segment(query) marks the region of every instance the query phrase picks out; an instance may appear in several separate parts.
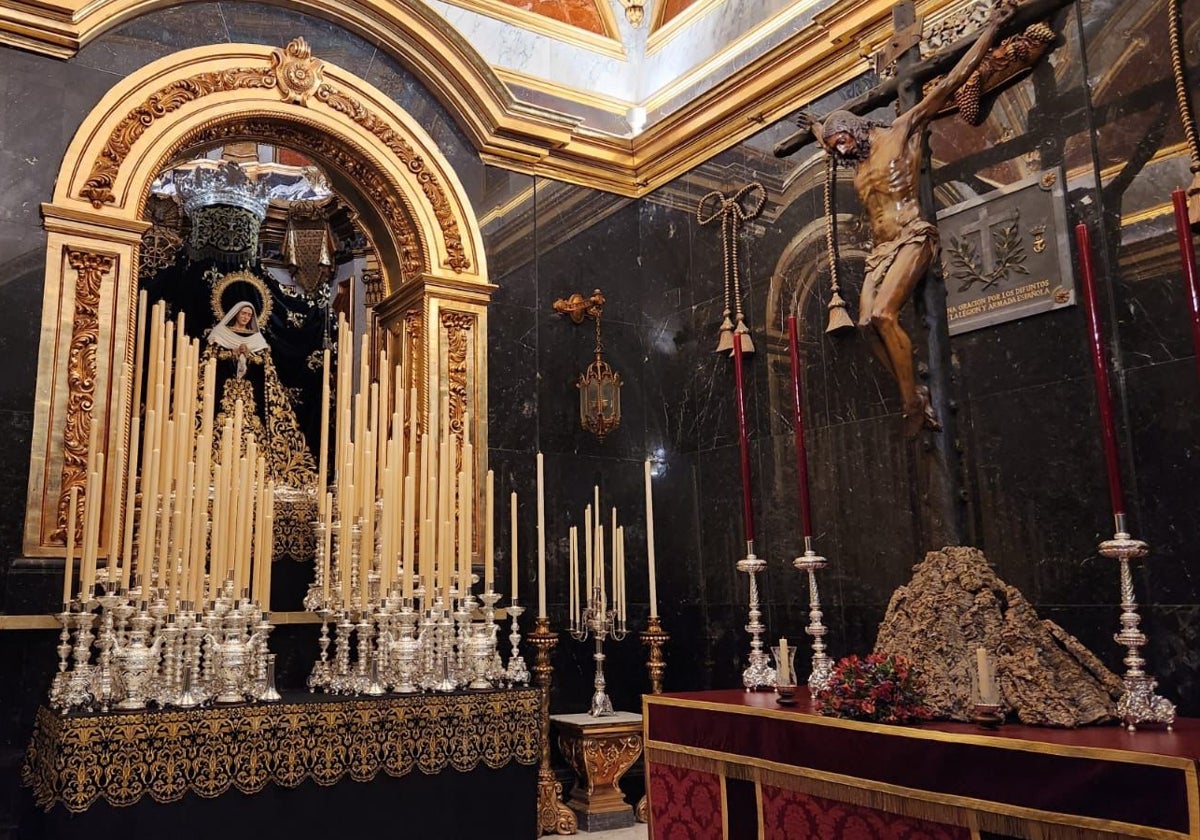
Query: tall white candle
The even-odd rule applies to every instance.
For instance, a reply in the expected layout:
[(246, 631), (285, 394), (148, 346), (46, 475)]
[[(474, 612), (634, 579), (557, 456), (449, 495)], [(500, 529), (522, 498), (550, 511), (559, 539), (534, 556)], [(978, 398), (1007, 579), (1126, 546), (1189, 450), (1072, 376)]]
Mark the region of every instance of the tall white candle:
[(578, 586), (578, 574), (577, 527), (573, 526), (569, 529), (569, 624), (573, 628), (578, 627), (578, 605), (579, 601)]
[(651, 479), (651, 463), (649, 459), (644, 463), (645, 497), (647, 548), (649, 584), (650, 618), (658, 618), (657, 601), (655, 551), (653, 501)]
[(594, 542), (592, 506), (588, 505), (585, 509), (585, 578), (583, 582), (583, 590), (582, 600), (584, 604), (590, 603), (595, 585), (594, 568)]
[(517, 519), (518, 497), (515, 491), (510, 495), (510, 543), (511, 577), (510, 583), (511, 589), (511, 602), (515, 605), (518, 601), (519, 582), (518, 563), (518, 536)]
[(606, 589), (605, 574), (604, 529), (604, 525), (598, 525), (596, 533), (596, 569), (597, 585), (599, 589), (599, 608), (601, 615), (606, 611), (607, 593)]
[(793, 684), (791, 678), (789, 667), (789, 655), (788, 642), (786, 638), (781, 638), (778, 645), (779, 651), (779, 658), (777, 676), (777, 681), (779, 685), (789, 686)]
[(494, 584), (494, 472), (489, 469), (486, 474), (485, 493), (485, 526), (484, 545), (485, 549), (484, 572), (485, 577), (484, 588), (486, 592), (492, 592)]
[(537, 518), (538, 540), (538, 592), (539, 604), (538, 618), (547, 618), (546, 605), (546, 591), (545, 578), (546, 574), (545, 559), (545, 513), (544, 490), (544, 460), (542, 452), (538, 452), (536, 457), (537, 471)]
[(64, 566), (63, 593), (63, 602), (65, 611), (72, 597), (71, 591), (75, 548), (76, 511), (78, 500), (78, 486), (72, 486), (69, 490), (67, 516), (66, 541), (66, 550)]

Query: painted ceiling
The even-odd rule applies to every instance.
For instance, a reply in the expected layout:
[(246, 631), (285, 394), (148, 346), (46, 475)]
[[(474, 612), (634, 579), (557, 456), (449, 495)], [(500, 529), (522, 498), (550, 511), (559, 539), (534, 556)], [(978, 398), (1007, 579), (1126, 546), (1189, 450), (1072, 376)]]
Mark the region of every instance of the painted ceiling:
[[(838, 3), (852, 8), (853, 0), (575, 0), (421, 0), (444, 18), (479, 54), (520, 101), (570, 116), (591, 131), (623, 138), (635, 137), (799, 32), (813, 30), (815, 14)], [(631, 14), (629, 6), (641, 6), (642, 18)]]

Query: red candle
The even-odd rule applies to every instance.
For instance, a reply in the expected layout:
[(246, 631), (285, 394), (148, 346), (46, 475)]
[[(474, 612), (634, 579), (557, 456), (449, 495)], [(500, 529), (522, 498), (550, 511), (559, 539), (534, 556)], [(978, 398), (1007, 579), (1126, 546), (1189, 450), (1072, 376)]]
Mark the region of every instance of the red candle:
[(734, 355), (735, 383), (740, 450), (745, 539), (748, 546), (748, 553), (752, 551), (752, 544), (754, 540), (754, 525), (751, 483), (750, 461), (746, 426), (744, 377), (741, 334), (735, 333), (733, 338), (734, 342)]
[(812, 537), (811, 508), (808, 475), (808, 469), (803, 426), (802, 395), (796, 319), (794, 315), (788, 315), (788, 324), (794, 404), (794, 430), (801, 519), (804, 537)]
[(1200, 284), (1197, 279), (1196, 262), (1185, 191), (1177, 187), (1172, 194), (1174, 212), (1190, 315), (1195, 361), (1200, 374)]
[(1082, 273), (1085, 313), (1087, 318), (1090, 345), (1103, 444), (1107, 470), (1110, 496), (1114, 518), (1125, 514), (1122, 491), (1118, 450), (1106, 360), (1096, 298), (1094, 272), (1091, 257), (1090, 240), (1087, 226), (1082, 222), (1075, 227)]

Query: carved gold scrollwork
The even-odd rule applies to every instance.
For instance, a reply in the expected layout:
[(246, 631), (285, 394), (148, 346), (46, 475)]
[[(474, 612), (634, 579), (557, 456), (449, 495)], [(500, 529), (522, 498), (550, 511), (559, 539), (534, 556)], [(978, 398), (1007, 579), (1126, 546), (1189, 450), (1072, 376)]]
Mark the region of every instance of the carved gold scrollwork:
[(312, 57), (312, 50), (303, 37), (294, 39), (283, 49), (273, 48), (271, 58), (271, 70), (275, 75), (280, 93), (283, 98), (296, 104), (305, 105), (309, 97), (323, 82), (322, 76), (323, 62)]
[[(283, 49), (273, 49), (268, 68), (238, 68), (200, 73), (167, 84), (127, 114), (113, 130), (104, 148), (94, 163), (80, 195), (98, 208), (115, 201), (113, 187), (120, 169), (137, 140), (159, 119), (192, 102), (215, 93), (238, 90), (277, 88), (282, 99), (305, 106), (311, 96), (352, 120), (380, 140), (415, 178), (432, 209), (444, 236), (448, 257), (445, 264), (458, 273), (473, 267), (466, 255), (460, 230), (444, 187), (409, 142), (385, 120), (359, 100), (322, 81), (323, 62), (312, 57), (311, 49), (302, 38), (296, 38)], [(354, 159), (343, 152), (341, 166)], [(390, 207), (384, 209), (390, 215), (400, 212), (400, 208)]]
[(470, 260), (466, 257), (460, 232), (443, 187), (427, 168), (424, 159), (415, 153), (411, 145), (385, 122), (356, 99), (327, 84), (322, 84), (316, 91), (316, 97), (334, 110), (344, 114), (382, 141), (405, 166), (414, 174), (432, 208), (445, 238), (448, 255), (447, 266), (458, 273), (471, 268)]
[[(403, 321), (404, 339), (407, 343), (405, 368), (410, 379), (406, 384), (407, 389), (417, 388), (419, 394), (421, 382), (425, 379), (422, 357), (422, 346), (423, 322), (421, 310), (417, 309), (410, 309), (405, 312)], [(410, 435), (419, 436), (423, 431), (424, 411), (417, 411), (418, 430), (410, 430)]]
[(462, 436), (464, 429), (464, 418), (469, 404), (468, 395), (468, 374), (469, 336), (475, 321), (475, 316), (467, 313), (444, 310), (441, 314), (441, 324), (446, 331), (447, 387), (449, 402), (450, 426), (453, 434)]
[(275, 73), (265, 68), (235, 68), (228, 70), (200, 73), (187, 78), (174, 81), (155, 92), (141, 105), (129, 112), (113, 130), (104, 148), (94, 163), (80, 195), (98, 209), (116, 200), (112, 190), (121, 166), (136, 142), (155, 121), (189, 103), (217, 92), (257, 88), (268, 89), (276, 85)]
[(91, 434), (96, 382), (96, 352), (99, 330), (99, 304), (102, 279), (115, 266), (115, 257), (86, 251), (68, 250), (68, 263), (77, 274), (76, 279), (72, 331), (68, 354), (68, 392), (63, 443), (64, 454), (56, 527), (51, 539), (65, 543), (70, 491), (74, 487), (79, 490), (75, 540), (79, 541), (82, 530), (84, 497), (89, 443)]
[(363, 271), (362, 277), (365, 290), (365, 302), (367, 306), (374, 306), (380, 303), (384, 298), (384, 285), (382, 272), (376, 269), (369, 269)]
[(635, 734), (615, 737), (559, 737), (559, 744), (564, 756), (576, 771), (580, 781), (586, 780), (585, 784), (576, 784), (585, 789), (590, 801), (611, 800), (618, 802), (625, 801), (617, 783), (642, 752), (642, 736)]

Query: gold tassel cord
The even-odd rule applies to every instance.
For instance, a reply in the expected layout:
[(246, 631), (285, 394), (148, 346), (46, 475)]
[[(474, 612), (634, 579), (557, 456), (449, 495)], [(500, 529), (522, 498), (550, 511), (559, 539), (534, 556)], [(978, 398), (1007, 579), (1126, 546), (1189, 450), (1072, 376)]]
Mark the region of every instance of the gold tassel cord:
[(1168, 8), (1171, 62), (1177, 103), (1180, 119), (1184, 129), (1190, 155), (1190, 170), (1193, 175), (1192, 183), (1187, 187), (1188, 211), (1189, 219), (1193, 227), (1200, 225), (1200, 140), (1198, 140), (1196, 124), (1187, 88), (1185, 63), (1182, 44), (1182, 11), (1178, 0), (1170, 0)]
[(728, 196), (716, 190), (704, 195), (697, 206), (697, 220), (703, 226), (720, 218), (723, 252), (723, 284), (724, 302), (723, 317), (716, 352), (733, 352), (733, 333), (741, 334), (743, 353), (754, 353), (754, 346), (742, 312), (740, 273), (738, 255), (741, 223), (759, 216), (768, 198), (762, 183), (751, 182)]
[(824, 199), (826, 223), (826, 242), (830, 273), (830, 299), (828, 305), (828, 321), (825, 333), (835, 334), (847, 329), (853, 329), (854, 324), (847, 310), (847, 304), (840, 294), (840, 286), (838, 276), (838, 256), (836, 226), (836, 161), (833, 155), (826, 155), (826, 176), (824, 190)]

